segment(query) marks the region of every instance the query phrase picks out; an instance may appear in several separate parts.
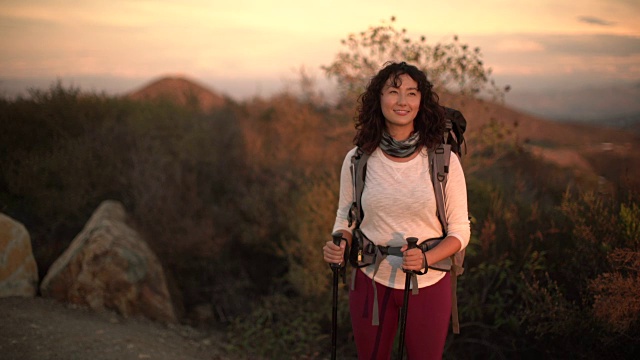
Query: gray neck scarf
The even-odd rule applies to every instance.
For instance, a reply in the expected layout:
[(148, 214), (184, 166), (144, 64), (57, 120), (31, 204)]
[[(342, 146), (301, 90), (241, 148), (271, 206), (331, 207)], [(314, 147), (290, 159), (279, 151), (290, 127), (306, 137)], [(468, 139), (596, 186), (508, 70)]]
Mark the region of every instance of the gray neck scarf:
[(394, 139), (385, 131), (383, 134), (382, 139), (380, 143), (380, 147), (382, 151), (389, 155), (394, 157), (403, 158), (407, 157), (411, 155), (416, 151), (420, 137), (418, 132), (412, 133), (406, 140), (398, 141)]

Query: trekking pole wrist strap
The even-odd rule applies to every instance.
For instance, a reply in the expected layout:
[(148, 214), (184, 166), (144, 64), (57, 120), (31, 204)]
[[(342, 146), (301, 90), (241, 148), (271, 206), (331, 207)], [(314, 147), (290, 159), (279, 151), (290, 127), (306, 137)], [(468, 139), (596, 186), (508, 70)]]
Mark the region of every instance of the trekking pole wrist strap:
[(425, 270), (414, 270), (413, 273), (419, 275), (423, 275), (427, 274), (429, 267), (428, 262), (426, 256), (426, 251), (424, 251), (422, 252), (423, 256), (423, 269)]

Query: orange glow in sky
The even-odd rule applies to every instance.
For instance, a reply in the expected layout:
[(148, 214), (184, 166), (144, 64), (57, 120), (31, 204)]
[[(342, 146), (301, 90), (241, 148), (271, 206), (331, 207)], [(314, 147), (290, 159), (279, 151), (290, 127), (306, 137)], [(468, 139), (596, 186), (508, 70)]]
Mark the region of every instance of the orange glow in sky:
[(149, 79), (166, 74), (185, 74), (194, 78), (245, 79), (283, 79), (302, 66), (322, 77), (319, 66), (329, 64), (341, 49), (339, 40), (396, 16), (396, 28), (406, 28), (410, 34), (425, 35), (430, 42), (447, 42), (455, 33), (465, 42), (482, 48), (487, 63), (497, 75), (516, 76), (593, 71), (629, 80), (640, 80), (640, 2), (629, 0), (559, 0), (509, 1), (499, 0), (477, 1), (464, 0), (430, 1), (329, 0), (310, 2), (283, 0), (153, 0), (83, 0), (3, 0), (0, 4), (0, 81), (18, 78), (56, 78), (91, 76)]

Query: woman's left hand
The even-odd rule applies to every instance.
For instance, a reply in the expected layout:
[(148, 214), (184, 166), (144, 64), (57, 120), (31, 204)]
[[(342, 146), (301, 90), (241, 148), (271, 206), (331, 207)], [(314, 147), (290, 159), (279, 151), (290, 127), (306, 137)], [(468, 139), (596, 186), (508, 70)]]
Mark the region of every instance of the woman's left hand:
[(424, 254), (420, 248), (415, 248), (407, 250), (408, 246), (409, 245), (405, 245), (401, 248), (401, 252), (403, 252), (403, 269), (407, 270), (416, 271), (421, 271), (424, 267)]

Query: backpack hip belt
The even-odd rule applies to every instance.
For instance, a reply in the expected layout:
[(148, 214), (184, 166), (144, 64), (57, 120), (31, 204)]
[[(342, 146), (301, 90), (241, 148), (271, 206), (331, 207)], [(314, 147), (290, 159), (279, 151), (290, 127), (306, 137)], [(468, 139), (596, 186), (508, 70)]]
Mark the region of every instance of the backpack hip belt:
[[(391, 255), (392, 256), (402, 256), (401, 247), (397, 247), (376, 245), (365, 236), (359, 228), (354, 230), (354, 239), (358, 242), (357, 251), (350, 260), (351, 264), (354, 268), (360, 268), (368, 266), (375, 263), (378, 255), (379, 254), (384, 257)], [(425, 240), (417, 245), (423, 253), (432, 249), (440, 243), (445, 237), (439, 237), (437, 238), (430, 238)], [(448, 257), (434, 264), (428, 266), (428, 268), (433, 270), (447, 272), (451, 271), (451, 258)]]
[[(357, 269), (372, 265), (374, 265), (374, 270), (372, 278), (372, 284), (374, 292), (374, 296), (372, 314), (372, 325), (375, 326), (379, 325), (377, 288), (375, 284), (375, 277), (379, 268), (380, 263), (388, 256), (393, 256), (402, 257), (401, 246), (396, 247), (376, 245), (365, 236), (359, 228), (354, 230), (354, 239), (358, 244), (358, 254), (350, 259), (353, 268), (351, 279), (351, 290), (355, 290), (355, 281)], [(417, 245), (423, 253), (434, 248), (445, 238), (440, 237), (438, 238), (431, 238), (424, 241)], [(451, 271), (452, 262), (450, 258), (446, 258), (433, 265), (429, 265), (428, 268), (433, 270), (447, 272)], [(412, 294), (418, 294), (419, 292), (416, 273), (414, 271), (411, 282)]]

